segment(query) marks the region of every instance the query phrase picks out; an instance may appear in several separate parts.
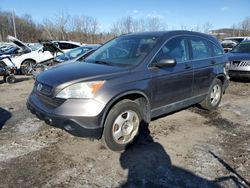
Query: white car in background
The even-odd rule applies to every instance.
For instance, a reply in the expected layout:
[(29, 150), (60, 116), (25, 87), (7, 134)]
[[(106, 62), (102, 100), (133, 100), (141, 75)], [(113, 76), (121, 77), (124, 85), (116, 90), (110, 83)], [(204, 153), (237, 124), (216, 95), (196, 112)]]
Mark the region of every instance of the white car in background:
[[(39, 44), (40, 43), (36, 44), (28, 45), (22, 42), (14, 37), (8, 35), (7, 39), (9, 40), (23, 50), (20, 54), (16, 55), (10, 57), (12, 61), (15, 65), (18, 71), (19, 69), (22, 74), (29, 75), (31, 75), (33, 70), (33, 66), (37, 63), (53, 58), (53, 57), (58, 54), (53, 54), (49, 51), (44, 50), (43, 45)], [(79, 43), (68, 41), (52, 41), (64, 52), (65, 52), (71, 49), (82, 46)], [(3, 59), (2, 61), (4, 61), (8, 66), (8, 63), (7, 59)]]
[(222, 40), (232, 40), (237, 42), (238, 43), (242, 42), (244, 40), (250, 40), (250, 36), (247, 36), (243, 37), (227, 37)]

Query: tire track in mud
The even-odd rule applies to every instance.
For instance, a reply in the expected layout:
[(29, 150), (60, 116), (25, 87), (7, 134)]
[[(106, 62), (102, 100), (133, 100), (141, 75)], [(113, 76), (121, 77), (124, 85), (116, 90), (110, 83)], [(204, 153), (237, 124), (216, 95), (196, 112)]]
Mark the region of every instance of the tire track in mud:
[(33, 152), (49, 146), (54, 143), (58, 142), (64, 134), (62, 130), (50, 127), (42, 122), (33, 117), (34, 118), (27, 118), (15, 124), (7, 125), (8, 126), (1, 135), (0, 144), (0, 163), (20, 156), (26, 155)]
[(45, 184), (53, 178), (55, 178), (55, 176), (59, 171), (71, 168), (76, 165), (64, 156), (60, 154), (56, 146), (51, 144), (50, 146), (42, 148), (38, 150), (9, 160), (4, 162), (5, 163), (0, 163), (2, 168), (0, 170), (0, 175), (1, 179), (0, 183), (0, 187), (40, 187)]
[(193, 107), (195, 108), (191, 108), (190, 111), (191, 111), (202, 116), (207, 119), (205, 122), (205, 124), (210, 126), (214, 126), (219, 129), (221, 130), (230, 131), (231, 131), (236, 127), (240, 125), (237, 123), (235, 123), (223, 117), (222, 116), (218, 110), (212, 111), (211, 112), (197, 108)]
[[(212, 112), (208, 112), (200, 109), (194, 108), (190, 110), (199, 114), (207, 119), (206, 124), (210, 126), (214, 126), (218, 129), (216, 138), (212, 143), (218, 147), (217, 151), (215, 148), (216, 157), (214, 156), (215, 160), (217, 156), (217, 164), (222, 167), (217, 173), (225, 177), (232, 177), (223, 183), (222, 182), (223, 187), (237, 187), (238, 185), (242, 185), (238, 187), (248, 186), (250, 181), (250, 176), (249, 172), (250, 166), (250, 136), (249, 113), (248, 115), (249, 110), (247, 107), (247, 102), (242, 102), (246, 104), (244, 108), (237, 108), (238, 104), (234, 104), (234, 101), (226, 101), (221, 106), (218, 110)], [(244, 97), (242, 100), (244, 101)]]
[(44, 123), (33, 116), (30, 117), (25, 118), (20, 121), (13, 121), (8, 122), (0, 138), (0, 187), (39, 187), (56, 175), (59, 170), (70, 168), (72, 165), (71, 160), (60, 154), (60, 152), (57, 148), (56, 144), (69, 135), (63, 131), (49, 126)]

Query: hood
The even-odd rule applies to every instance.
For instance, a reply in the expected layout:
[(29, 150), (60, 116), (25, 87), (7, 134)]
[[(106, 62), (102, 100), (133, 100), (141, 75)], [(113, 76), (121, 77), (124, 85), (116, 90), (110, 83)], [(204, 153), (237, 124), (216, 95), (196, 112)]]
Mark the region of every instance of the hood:
[(11, 57), (11, 55), (7, 54), (2, 54), (4, 55), (0, 55), (0, 61), (2, 59)]
[(21, 41), (16, 38), (12, 36), (8, 35), (7, 38), (7, 40), (11, 41), (13, 43), (17, 46), (21, 48), (24, 52), (31, 52), (32, 51), (30, 47), (29, 47)]
[(79, 62), (77, 63), (65, 64), (61, 66), (57, 66), (47, 70), (43, 72), (37, 76), (37, 81), (44, 84), (54, 87), (61, 85), (65, 86), (74, 83), (85, 80), (98, 79), (102, 80), (103, 79), (116, 73), (125, 72), (127, 69), (123, 67), (119, 67), (103, 65), (91, 63), (83, 62)]
[(64, 53), (60, 48), (56, 46), (57, 45), (50, 41), (40, 41), (40, 42), (43, 46), (43, 50), (46, 51), (50, 51), (52, 54), (60, 52), (60, 53)]
[(236, 61), (246, 60), (250, 60), (250, 53), (235, 53), (229, 52), (227, 54), (230, 62), (231, 61), (235, 61), (238, 60)]

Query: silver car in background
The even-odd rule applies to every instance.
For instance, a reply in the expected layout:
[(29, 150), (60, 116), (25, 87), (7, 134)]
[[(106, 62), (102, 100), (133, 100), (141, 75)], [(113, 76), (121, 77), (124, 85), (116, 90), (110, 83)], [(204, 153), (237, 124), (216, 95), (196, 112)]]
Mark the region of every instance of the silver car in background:
[(234, 47), (231, 51), (227, 53), (230, 63), (229, 72), (229, 76), (232, 78), (245, 78), (250, 79), (250, 40), (244, 40), (238, 45)]

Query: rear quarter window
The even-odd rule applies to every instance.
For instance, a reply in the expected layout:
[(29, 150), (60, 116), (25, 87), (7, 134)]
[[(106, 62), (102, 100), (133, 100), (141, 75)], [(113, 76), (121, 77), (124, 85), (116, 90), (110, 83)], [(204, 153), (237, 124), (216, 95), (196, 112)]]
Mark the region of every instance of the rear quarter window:
[(223, 50), (214, 44), (212, 43), (213, 56), (219, 56), (223, 54), (224, 53)]

